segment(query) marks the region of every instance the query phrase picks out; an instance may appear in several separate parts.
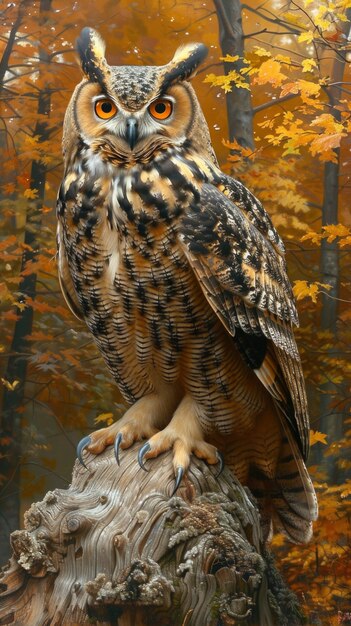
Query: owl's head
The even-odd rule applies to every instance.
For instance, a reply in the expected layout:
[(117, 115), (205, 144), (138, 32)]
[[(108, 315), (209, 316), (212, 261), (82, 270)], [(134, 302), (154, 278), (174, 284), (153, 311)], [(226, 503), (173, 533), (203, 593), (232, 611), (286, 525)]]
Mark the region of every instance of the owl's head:
[(79, 139), (104, 161), (126, 165), (149, 160), (157, 152), (170, 146), (180, 146), (187, 141), (193, 142), (194, 148), (201, 148), (202, 153), (207, 152), (210, 159), (214, 160), (208, 128), (194, 91), (188, 81), (195, 73), (198, 66), (207, 54), (207, 48), (202, 44), (188, 44), (179, 48), (169, 63), (163, 66), (109, 66), (105, 58), (105, 45), (101, 37), (94, 29), (84, 27), (76, 43), (84, 78), (75, 90), (68, 108), (65, 120), (63, 145), (66, 161), (72, 155)]

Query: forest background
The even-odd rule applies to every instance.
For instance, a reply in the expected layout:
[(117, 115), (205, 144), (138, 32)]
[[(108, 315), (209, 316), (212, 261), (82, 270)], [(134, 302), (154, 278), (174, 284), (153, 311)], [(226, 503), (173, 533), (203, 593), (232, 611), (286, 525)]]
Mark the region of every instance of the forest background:
[(24, 512), (34, 500), (41, 499), (48, 489), (68, 486), (77, 442), (83, 434), (120, 416), (125, 408), (85, 327), (74, 319), (64, 303), (58, 284), (55, 256), (55, 199), (62, 173), (61, 142), (63, 115), (73, 89), (81, 77), (74, 53), (74, 42), (83, 26), (95, 26), (107, 41), (107, 57), (110, 64), (161, 65), (169, 61), (175, 49), (184, 42), (199, 41), (207, 45), (210, 53), (194, 81), (222, 168), (244, 182), (262, 201), (286, 243), (289, 272), (298, 301), (301, 325), (296, 332), (308, 389), (312, 427), (310, 469), (318, 493), (320, 513), (312, 540), (307, 546), (291, 546), (278, 534), (272, 545), (280, 571), (297, 594), (308, 624), (330, 625), (351, 622), (350, 477), (351, 289), (350, 274), (351, 214), (350, 210), (351, 52), (351, 0), (269, 0), (263, 2), (228, 0), (133, 0), (67, 1), (63, 0), (1, 2), (0, 49), (0, 121), (0, 311), (1, 432), (0, 439), (0, 565), (9, 557), (9, 533), (21, 526)]

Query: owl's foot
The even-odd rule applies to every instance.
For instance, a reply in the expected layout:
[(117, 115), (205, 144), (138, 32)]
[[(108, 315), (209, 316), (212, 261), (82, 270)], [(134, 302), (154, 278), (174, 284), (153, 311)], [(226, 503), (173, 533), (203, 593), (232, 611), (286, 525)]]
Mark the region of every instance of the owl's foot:
[(114, 445), (115, 454), (118, 465), (120, 449), (125, 449), (131, 446), (135, 442), (152, 437), (166, 424), (180, 400), (179, 392), (176, 388), (167, 386), (157, 394), (150, 394), (137, 401), (133, 406), (129, 408), (121, 419), (109, 426), (98, 430), (83, 438), (79, 443), (77, 447), (77, 457), (84, 467), (86, 466), (83, 460), (83, 451), (87, 450), (93, 454), (98, 455), (109, 445)]
[(97, 455), (102, 453), (105, 448), (110, 445), (114, 445), (116, 459), (119, 465), (119, 452), (120, 448), (125, 449), (129, 447), (136, 441), (151, 437), (158, 431), (153, 425), (151, 420), (144, 416), (143, 420), (133, 418), (125, 419), (127, 413), (122, 419), (105, 428), (100, 429), (83, 438), (79, 443), (77, 447), (77, 457), (81, 464), (86, 468), (83, 458), (83, 453), (85, 449), (93, 454)]
[(204, 441), (201, 428), (194, 407), (193, 401), (189, 398), (185, 397), (175, 412), (173, 417), (168, 426), (151, 437), (141, 448), (138, 455), (138, 461), (141, 467), (145, 470), (144, 460), (156, 457), (163, 452), (173, 449), (173, 463), (176, 479), (173, 495), (177, 489), (187, 468), (189, 467), (191, 455), (192, 454), (212, 465), (219, 464), (219, 469), (218, 474), (222, 471), (224, 464), (222, 455), (218, 451), (215, 446), (209, 444)]

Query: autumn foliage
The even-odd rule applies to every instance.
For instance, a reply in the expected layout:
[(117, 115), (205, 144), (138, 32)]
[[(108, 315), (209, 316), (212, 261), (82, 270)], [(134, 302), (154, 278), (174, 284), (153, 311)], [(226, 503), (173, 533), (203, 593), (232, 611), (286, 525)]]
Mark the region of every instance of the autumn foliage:
[[(60, 140), (65, 107), (81, 74), (75, 62), (74, 41), (83, 25), (97, 26), (106, 40), (110, 64), (162, 64), (168, 61), (175, 48), (185, 41), (203, 41), (209, 48), (209, 56), (195, 82), (222, 167), (240, 179), (261, 199), (286, 243), (289, 270), (299, 307), (301, 326), (297, 333), (310, 401), (312, 433), (311, 472), (319, 494), (320, 515), (311, 544), (293, 547), (278, 535), (272, 545), (281, 571), (297, 594), (309, 625), (346, 623), (351, 585), (350, 519), (351, 469), (350, 381), (351, 297), (349, 248), (351, 243), (350, 199), (351, 61), (350, 28), (351, 0), (302, 0), (285, 3), (274, 0), (258, 4), (252, 0), (243, 5), (245, 55), (238, 70), (225, 71), (226, 63), (236, 63), (238, 55), (223, 55), (218, 41), (216, 3), (196, 0), (190, 5), (179, 2), (103, 0), (98, 3), (45, 0), (34, 2), (20, 0), (3, 6), (0, 36), (1, 123), (0, 250), (0, 347), (2, 406), (0, 497), (5, 511), (7, 499), (15, 497), (22, 510), (52, 486), (64, 486), (69, 481), (76, 440), (97, 423), (108, 423), (123, 413), (123, 404), (84, 326), (74, 319), (64, 303), (58, 285), (55, 258), (55, 198), (62, 171)], [(242, 147), (235, 137), (229, 140), (225, 119), (225, 94), (236, 88), (251, 91), (255, 148)]]

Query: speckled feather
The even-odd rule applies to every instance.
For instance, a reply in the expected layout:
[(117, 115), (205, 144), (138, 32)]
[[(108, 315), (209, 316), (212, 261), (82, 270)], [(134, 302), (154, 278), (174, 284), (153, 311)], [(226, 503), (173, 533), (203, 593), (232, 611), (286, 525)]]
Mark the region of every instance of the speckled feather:
[[(308, 450), (308, 416), (301, 364), (291, 326), (298, 318), (284, 260), (284, 246), (261, 203), (239, 182), (223, 174), (217, 166), (204, 119), (193, 90), (186, 81), (204, 56), (204, 47), (194, 44), (179, 49), (170, 63), (162, 67), (109, 67), (104, 58), (104, 45), (95, 31), (85, 29), (78, 45), (86, 78), (76, 89), (66, 115), (64, 139), (65, 173), (58, 197), (58, 261), (61, 287), (72, 312), (86, 322), (114, 379), (130, 405), (156, 398), (151, 412), (157, 413), (158, 395), (165, 406), (170, 401), (170, 414), (163, 418), (163, 425), (174, 424), (179, 413), (184, 421), (198, 423), (205, 440), (223, 449), (227, 463), (260, 499), (266, 534), (270, 532), (272, 520), (295, 541), (304, 541), (310, 536), (312, 519), (317, 515), (314, 491), (304, 463)], [(99, 125), (89, 112), (95, 97), (102, 91), (116, 100), (119, 108), (143, 117), (149, 102), (163, 94), (170, 94), (177, 108), (170, 124), (152, 132), (146, 131), (132, 151), (117, 128)], [(142, 423), (134, 428), (132, 439), (145, 437)], [(190, 412), (180, 413), (185, 400), (195, 408), (196, 418)], [(161, 409), (152, 427), (161, 422)]]

